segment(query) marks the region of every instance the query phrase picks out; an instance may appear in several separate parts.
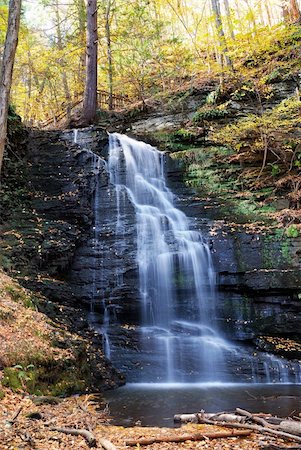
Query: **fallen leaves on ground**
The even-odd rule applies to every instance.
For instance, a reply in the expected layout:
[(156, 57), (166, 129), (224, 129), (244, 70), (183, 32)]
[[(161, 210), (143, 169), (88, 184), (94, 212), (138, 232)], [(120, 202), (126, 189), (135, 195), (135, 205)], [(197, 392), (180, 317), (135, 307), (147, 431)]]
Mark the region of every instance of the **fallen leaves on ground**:
[(50, 358), (53, 360), (70, 358), (72, 355), (69, 349), (56, 348), (49, 343), (54, 339), (59, 340), (64, 333), (55, 328), (47, 322), (47, 317), (36, 310), (28, 291), (19, 285), (7, 275), (0, 271), (0, 366), (4, 367), (11, 366), (18, 364), (26, 365), (32, 362), (33, 357), (41, 360)]

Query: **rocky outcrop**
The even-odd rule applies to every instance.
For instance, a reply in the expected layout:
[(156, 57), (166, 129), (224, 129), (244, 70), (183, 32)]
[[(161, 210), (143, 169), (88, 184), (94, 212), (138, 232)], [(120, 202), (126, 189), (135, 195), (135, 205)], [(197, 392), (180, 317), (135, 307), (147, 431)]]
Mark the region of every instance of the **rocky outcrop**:
[(216, 235), (211, 237), (212, 243), (212, 250), (214, 255), (215, 263), (219, 273), (219, 284), (222, 289), (239, 290), (251, 291), (256, 295), (272, 294), (275, 293), (286, 294), (288, 298), (294, 299), (294, 294), (301, 281), (300, 264), (300, 260), (301, 238), (296, 238), (292, 239), (288, 238), (284, 235), (280, 236), (275, 235), (272, 230), (261, 233), (251, 232), (239, 228), (231, 231), (229, 226), (224, 224), (220, 228), (216, 227)]
[[(118, 209), (115, 189), (110, 182), (107, 166), (108, 138), (106, 131), (92, 128), (78, 132), (74, 143), (74, 132), (32, 132), (30, 139), (30, 146), (27, 154), (30, 198), (27, 207), (20, 210), (16, 219), (14, 230), (7, 230), (4, 239), (7, 254), (16, 270), (21, 272), (22, 283), (34, 290), (41, 291), (52, 303), (65, 305), (63, 315), (70, 328), (75, 329), (92, 343), (91, 360), (93, 359), (93, 347), (98, 353), (104, 344), (102, 334), (104, 330), (101, 325), (105, 316), (119, 325), (113, 329), (110, 338), (121, 349), (123, 345), (130, 347), (135, 355), (137, 348), (135, 325), (139, 322), (140, 296), (137, 279), (135, 211), (127, 196), (122, 194), (119, 199), (123, 206), (118, 229), (116, 221)], [(218, 277), (219, 300), (217, 310), (221, 327), (230, 338), (250, 343), (262, 334), (296, 335), (300, 327), (301, 313), (299, 296), (301, 243), (299, 238), (292, 239), (276, 236), (272, 233), (253, 233), (244, 228), (231, 227), (221, 220), (216, 220), (216, 209), (220, 206), (212, 199), (200, 199), (183, 185), (181, 168), (177, 162), (167, 159), (166, 169), (170, 186), (176, 195), (177, 206), (191, 218), (191, 227), (203, 231), (211, 250)], [(102, 370), (101, 386), (106, 387), (123, 382), (122, 378), (112, 369), (109, 363), (102, 365), (100, 355), (94, 364), (93, 375), (97, 380), (97, 371)], [(99, 315), (95, 330), (87, 320), (87, 313), (91, 308)], [(59, 312), (49, 307), (46, 313), (54, 317)], [(11, 246), (12, 239), (22, 244)], [(110, 377), (115, 381), (110, 384)]]
[[(74, 260), (75, 253), (87, 240), (92, 227), (94, 214), (93, 207), (93, 193), (95, 189), (95, 174), (91, 165), (91, 151), (86, 151), (66, 140), (60, 132), (44, 132), (32, 131), (29, 137), (29, 145), (26, 152), (26, 165), (22, 173), (26, 187), (22, 193), (22, 203), (9, 214), (8, 219), (2, 226), (1, 246), (13, 275), (19, 279), (20, 283), (33, 291), (39, 299), (39, 309), (60, 326), (80, 335), (81, 342), (80, 356), (82, 363), (82, 376), (86, 381), (86, 389), (92, 391), (112, 388), (124, 383), (124, 378), (103, 355), (103, 336), (92, 329), (87, 319), (87, 314), (73, 284), (69, 280), (69, 272)], [(107, 134), (98, 129), (96, 142), (103, 150), (107, 141)], [(15, 187), (11, 185), (12, 195), (20, 195), (18, 190), (14, 191)]]

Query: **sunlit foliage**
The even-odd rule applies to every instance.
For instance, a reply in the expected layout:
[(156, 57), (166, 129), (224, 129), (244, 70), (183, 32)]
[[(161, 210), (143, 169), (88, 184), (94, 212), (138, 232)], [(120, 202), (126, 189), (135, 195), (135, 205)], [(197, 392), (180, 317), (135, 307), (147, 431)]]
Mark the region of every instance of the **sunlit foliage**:
[[(180, 87), (187, 78), (196, 79), (201, 76), (220, 75), (222, 71), (232, 70), (221, 66), (223, 49), (218, 38), (215, 17), (208, 0), (132, 0), (128, 2), (121, 0), (99, 0), (98, 9), (99, 55), (98, 88), (103, 91), (111, 91), (116, 95), (126, 95), (130, 101), (143, 101), (150, 96), (158, 95)], [(65, 113), (69, 105), (74, 105), (81, 100), (84, 87), (85, 63), (85, 2), (81, 0), (25, 0), (12, 93), (12, 100), (18, 111), (28, 124), (36, 124), (47, 119), (55, 120)], [(272, 52), (279, 46), (279, 53), (286, 51), (280, 44), (288, 31), (288, 25), (284, 24), (285, 14), (280, 2), (276, 0), (264, 2), (257, 0), (219, 0), (221, 19), (225, 34), (228, 55), (234, 65), (234, 70), (252, 74), (260, 62), (260, 54), (264, 59), (267, 53)], [(4, 39), (7, 13), (6, 1), (0, 2), (0, 46)], [(279, 58), (277, 64), (280, 68), (288, 63)]]

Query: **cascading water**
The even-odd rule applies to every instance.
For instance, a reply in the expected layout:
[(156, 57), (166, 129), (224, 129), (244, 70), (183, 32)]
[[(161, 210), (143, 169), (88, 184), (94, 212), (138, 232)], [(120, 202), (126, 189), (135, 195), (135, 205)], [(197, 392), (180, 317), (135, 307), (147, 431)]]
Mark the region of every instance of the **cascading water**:
[[(185, 214), (174, 206), (174, 196), (165, 183), (165, 155), (151, 146), (122, 135), (115, 133), (110, 135), (108, 163), (92, 153), (92, 170), (95, 176), (93, 249), (94, 253), (90, 322), (94, 329), (104, 336), (104, 350), (107, 357), (111, 359), (114, 365), (126, 373), (128, 382), (161, 383), (247, 382), (301, 383), (300, 365), (269, 354), (259, 352), (253, 353), (254, 349), (232, 343), (229, 334), (225, 336), (218, 323), (223, 309), (219, 304), (223, 301), (216, 294), (214, 273), (209, 248), (198, 230), (194, 230)], [(110, 198), (112, 212), (116, 214), (115, 229), (115, 242), (112, 248), (106, 250), (115, 254), (118, 259), (123, 260), (129, 241), (129, 200), (134, 209), (136, 220), (136, 259), (139, 287), (138, 302), (140, 306), (139, 325), (135, 318), (131, 324), (116, 320), (116, 311), (123, 305), (114, 303), (114, 291), (124, 292), (123, 273), (119, 266), (112, 271), (111, 262), (101, 259), (106, 247), (107, 224), (100, 191), (99, 172), (100, 164), (107, 169), (111, 186), (107, 187), (107, 194)], [(111, 288), (105, 287), (101, 279), (104, 270), (112, 275)], [(81, 133), (74, 133), (76, 144), (81, 145)], [(98, 305), (98, 312), (94, 313), (94, 304)], [(233, 330), (237, 335), (242, 331)]]
[[(93, 204), (94, 218), (92, 242), (92, 246), (94, 255), (93, 266), (93, 273), (90, 300), (90, 310), (88, 316), (89, 322), (96, 331), (103, 336), (103, 347), (104, 353), (107, 358), (111, 357), (110, 342), (108, 332), (110, 324), (110, 316), (108, 307), (98, 287), (102, 280), (104, 267), (103, 266), (103, 260), (98, 257), (103, 252), (103, 243), (100, 237), (102, 227), (101, 206), (101, 202), (99, 180), (99, 174), (102, 167), (106, 165), (104, 160), (87, 148), (85, 148), (85, 142), (81, 140), (79, 130), (74, 129), (73, 138), (73, 142), (83, 147), (88, 152), (91, 154), (91, 169), (95, 179), (95, 187)], [(95, 312), (95, 307), (100, 301), (104, 310), (102, 325), (99, 324), (98, 316)]]
[[(202, 382), (235, 381), (235, 376), (228, 366), (249, 366), (249, 380), (271, 382), (300, 381), (300, 369), (298, 363), (289, 363), (286, 367), (281, 359), (271, 355), (251, 355), (224, 339), (218, 327), (216, 313), (215, 277), (208, 246), (199, 232), (190, 229), (187, 217), (173, 205), (174, 196), (167, 187), (164, 176), (164, 154), (151, 146), (116, 133), (110, 135), (110, 145), (108, 169), (110, 174), (110, 180), (115, 186), (118, 212), (117, 223), (121, 221), (120, 194), (126, 192), (135, 208), (137, 224), (137, 262), (139, 270), (139, 277), (141, 301), (140, 353), (140, 382)], [(236, 381), (240, 377), (238, 369)]]
[[(148, 145), (117, 134), (111, 134), (110, 139), (109, 163), (110, 181), (115, 185), (117, 202), (120, 202), (120, 193), (125, 190), (129, 196), (136, 210), (137, 224), (137, 261), (139, 269), (139, 276), (141, 299), (141, 337), (143, 352), (151, 355), (152, 364), (146, 381), (162, 380), (170, 382), (181, 381), (211, 380), (214, 373), (220, 377), (224, 364), (222, 348), (226, 345), (224, 341), (218, 334), (214, 319), (215, 299), (214, 276), (208, 247), (198, 232), (189, 230), (187, 217), (173, 206), (173, 195), (167, 187), (164, 178), (164, 154)], [(120, 216), (120, 204), (117, 209)], [(185, 290), (185, 299), (181, 296)], [(119, 216), (116, 223), (120, 222)]]

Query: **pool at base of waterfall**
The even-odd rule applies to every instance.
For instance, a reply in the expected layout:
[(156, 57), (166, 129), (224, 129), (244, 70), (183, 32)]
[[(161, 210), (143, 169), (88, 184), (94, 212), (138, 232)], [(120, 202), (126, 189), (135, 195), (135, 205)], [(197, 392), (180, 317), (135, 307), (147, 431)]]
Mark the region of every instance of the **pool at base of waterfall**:
[(239, 407), (252, 412), (270, 413), (280, 417), (298, 415), (301, 409), (301, 385), (283, 384), (237, 384), (215, 383), (193, 384), (175, 384), (164, 383), (160, 384), (130, 383), (123, 387), (105, 394), (105, 400), (108, 404), (112, 418), (112, 424), (123, 426), (134, 426), (138, 420), (142, 426), (155, 426), (172, 427), (179, 426), (172, 421), (175, 414), (193, 413), (198, 412), (202, 409), (208, 412), (232, 411)]

